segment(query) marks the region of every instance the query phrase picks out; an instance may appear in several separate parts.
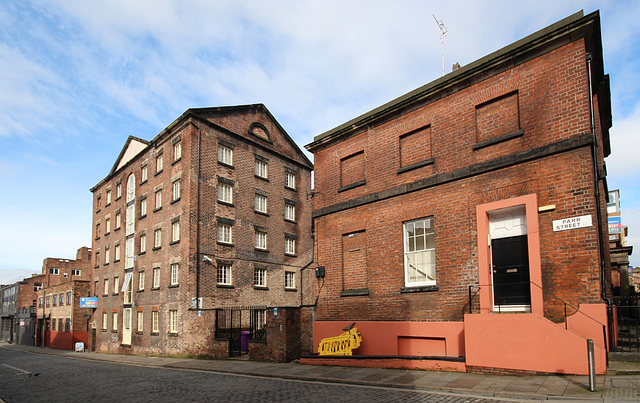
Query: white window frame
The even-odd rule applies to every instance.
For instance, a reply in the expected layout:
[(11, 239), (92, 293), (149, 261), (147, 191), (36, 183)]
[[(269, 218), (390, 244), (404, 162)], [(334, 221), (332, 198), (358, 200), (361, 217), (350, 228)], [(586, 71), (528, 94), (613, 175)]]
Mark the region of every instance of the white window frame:
[(139, 291), (143, 291), (145, 286), (145, 273), (144, 271), (140, 271), (139, 273), (138, 284), (138, 289)]
[(162, 189), (161, 189), (155, 192), (155, 210), (158, 210), (162, 208)]
[(287, 203), (285, 203), (285, 219), (287, 220), (294, 221), (296, 220), (295, 211), (295, 205)]
[(159, 267), (157, 267), (153, 269), (153, 288), (159, 288), (160, 286), (160, 278), (161, 272)]
[(114, 283), (113, 292), (114, 294), (119, 293), (119, 278), (120, 277), (116, 276), (114, 278)]
[(105, 281), (104, 282), (103, 295), (108, 295), (109, 293), (109, 279), (107, 278), (103, 280)]
[(227, 264), (218, 264), (217, 271), (217, 284), (222, 285), (232, 285), (232, 266)]
[(218, 223), (218, 242), (230, 244), (233, 243), (233, 229), (232, 225), (222, 223)]
[(71, 269), (71, 276), (81, 276), (81, 269)]
[(126, 239), (125, 248), (125, 267), (126, 269), (133, 268), (134, 266), (135, 257), (134, 248), (134, 242), (135, 240), (133, 236), (130, 237)]
[(181, 160), (181, 141), (177, 141), (173, 146), (173, 158), (174, 162), (179, 160), (180, 158)]
[(159, 154), (161, 155), (156, 156), (156, 173), (159, 173), (163, 171), (163, 154)]
[(219, 182), (217, 187), (218, 193), (218, 201), (219, 201), (231, 204), (233, 203), (233, 186), (232, 186), (228, 184)]
[(49, 268), (49, 274), (54, 275), (59, 275), (59, 268)]
[(177, 263), (172, 263), (170, 266), (171, 269), (170, 282), (171, 285), (178, 285), (179, 273), (179, 264)]
[(152, 333), (159, 333), (159, 311), (152, 311)]
[(295, 289), (295, 272), (285, 271), (285, 288), (288, 289)]
[(103, 263), (107, 264), (110, 263), (110, 250), (109, 245), (106, 245), (105, 248), (105, 262)]
[(293, 173), (289, 172), (285, 172), (285, 187), (292, 189), (295, 189), (296, 187), (296, 175)]
[(231, 166), (233, 166), (233, 149), (229, 147), (219, 144), (218, 147), (218, 162)]
[(296, 248), (296, 242), (295, 238), (285, 237), (285, 253), (293, 255), (297, 252), (295, 252)]
[(125, 221), (126, 219), (125, 231), (125, 235), (130, 235), (134, 233), (135, 231), (135, 204), (130, 204), (126, 209), (126, 214)]
[(177, 310), (169, 310), (169, 333), (170, 333), (174, 334), (178, 332), (178, 314)]
[(110, 205), (111, 203), (111, 190), (106, 190), (106, 205)]
[(262, 231), (256, 230), (255, 233), (255, 248), (265, 250), (267, 249), (267, 233)]
[(254, 271), (254, 285), (260, 287), (266, 287), (267, 285), (267, 270), (264, 268), (255, 268)]
[(140, 237), (140, 253), (145, 253), (146, 251), (146, 234), (142, 234)]
[(117, 199), (121, 198), (122, 194), (122, 187), (121, 183), (118, 183), (116, 186), (116, 199)]
[(128, 203), (134, 200), (135, 198), (135, 187), (136, 185), (135, 180), (135, 176), (136, 175), (132, 174), (128, 177), (127, 183), (127, 187), (126, 202)]
[(255, 211), (266, 214), (267, 212), (267, 197), (263, 195), (257, 194), (255, 194), (254, 201), (254, 207)]
[(102, 328), (103, 330), (107, 330), (108, 328), (108, 322), (107, 324), (108, 318), (108, 314), (107, 312), (103, 312), (102, 317)]
[(111, 230), (110, 219), (111, 218), (106, 218), (105, 221), (105, 235), (109, 234)]
[(120, 229), (121, 225), (121, 213), (119, 212), (115, 214), (115, 228), (116, 230)]
[(144, 326), (144, 312), (142, 311), (137, 311), (137, 329), (136, 327), (137, 332), (143, 332)]
[(120, 248), (120, 244), (116, 244), (114, 247), (114, 262), (115, 262), (119, 261), (121, 257)]
[(172, 242), (178, 242), (180, 239), (180, 222), (179, 220), (172, 223)]
[(255, 176), (259, 177), (260, 178), (267, 179), (268, 177), (267, 163), (263, 161), (259, 160), (255, 160)]
[(113, 322), (112, 325), (112, 329), (113, 331), (117, 331), (118, 329), (118, 312), (112, 312), (112, 318)]
[(173, 191), (172, 195), (173, 199), (172, 199), (174, 202), (180, 199), (181, 188), (180, 187), (180, 180), (178, 179), (179, 180), (175, 180), (172, 185), (172, 191)]
[(140, 216), (143, 217), (147, 215), (147, 200), (146, 198), (140, 201)]
[(403, 223), (404, 255), (404, 263), (405, 287), (426, 286), (437, 285), (436, 277), (435, 248), (435, 223), (433, 217), (426, 217)]
[(155, 230), (154, 231), (154, 248), (160, 248), (162, 244), (162, 230), (163, 229), (159, 228)]
[(148, 169), (147, 165), (145, 165), (141, 167), (141, 183), (143, 183), (147, 181), (148, 179)]

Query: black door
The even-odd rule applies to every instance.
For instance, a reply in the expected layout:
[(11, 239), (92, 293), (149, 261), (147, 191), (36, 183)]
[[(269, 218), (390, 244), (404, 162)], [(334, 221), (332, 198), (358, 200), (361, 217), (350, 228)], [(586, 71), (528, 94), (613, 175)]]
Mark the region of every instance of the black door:
[(494, 292), (494, 303), (496, 306), (501, 305), (530, 305), (530, 295), (529, 272), (527, 241), (527, 235), (495, 239), (492, 240), (492, 253)]

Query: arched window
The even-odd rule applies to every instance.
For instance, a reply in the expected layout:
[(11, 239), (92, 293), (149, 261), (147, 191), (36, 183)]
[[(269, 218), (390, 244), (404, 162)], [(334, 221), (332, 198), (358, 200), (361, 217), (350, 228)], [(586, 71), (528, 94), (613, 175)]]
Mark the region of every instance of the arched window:
[(127, 186), (127, 196), (126, 198), (127, 204), (135, 199), (135, 176), (136, 175), (132, 174), (128, 177)]

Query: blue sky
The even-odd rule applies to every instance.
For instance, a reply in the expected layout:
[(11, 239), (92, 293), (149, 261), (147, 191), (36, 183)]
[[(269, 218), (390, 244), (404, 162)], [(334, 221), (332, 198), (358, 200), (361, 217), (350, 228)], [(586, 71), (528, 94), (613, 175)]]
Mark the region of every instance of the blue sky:
[[(601, 9), (605, 70), (611, 76), (614, 125), (611, 131), (612, 155), (607, 159), (609, 188), (621, 190), (622, 222), (630, 228), (629, 244), (640, 246), (640, 175), (636, 157), (640, 143), (640, 1), (538, 1), (522, 2), (504, 1), (331, 1), (171, 1), (113, 0), (100, 2), (83, 0), (53, 1), (4, 0), (0, 5), (0, 189), (0, 283), (40, 271), (44, 257), (73, 258), (78, 247), (91, 245), (91, 187), (107, 175), (129, 134), (150, 140), (189, 107), (198, 107), (264, 103), (301, 147), (323, 132), (441, 76), (442, 70), (440, 32), (433, 15), (446, 24), (445, 61), (448, 72), (455, 61), (464, 65), (583, 9), (585, 14)], [(632, 257), (632, 264), (640, 266), (640, 249)]]

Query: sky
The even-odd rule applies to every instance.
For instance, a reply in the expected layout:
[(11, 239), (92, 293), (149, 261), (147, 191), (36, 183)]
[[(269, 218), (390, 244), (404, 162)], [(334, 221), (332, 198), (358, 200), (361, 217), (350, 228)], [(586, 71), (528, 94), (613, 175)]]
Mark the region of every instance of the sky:
[[(107, 175), (130, 134), (150, 141), (188, 108), (263, 103), (301, 148), (317, 135), (442, 76), (442, 55), (440, 29), (433, 15), (448, 29), (444, 39), (445, 66), (448, 73), (455, 62), (465, 65), (583, 9), (585, 14), (601, 10), (605, 71), (611, 78), (613, 125), (611, 132), (612, 153), (607, 159), (609, 189), (620, 189), (623, 225), (629, 226), (628, 244), (640, 247), (640, 172), (637, 161), (640, 138), (640, 1), (517, 1), (498, 0), (430, 1), (397, 0), (249, 1), (173, 0), (46, 1), (4, 0), (0, 4), (0, 240), (0, 284), (41, 271), (44, 257), (75, 258), (77, 248), (91, 245), (92, 194), (89, 190)], [(640, 248), (631, 257), (632, 266), (640, 266)]]

